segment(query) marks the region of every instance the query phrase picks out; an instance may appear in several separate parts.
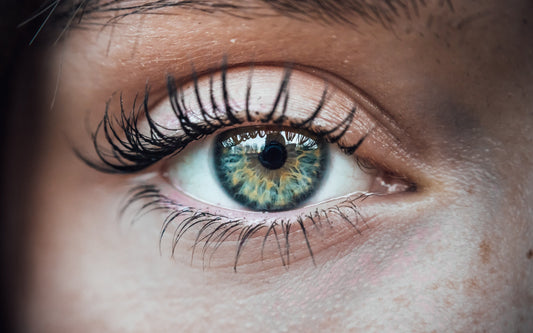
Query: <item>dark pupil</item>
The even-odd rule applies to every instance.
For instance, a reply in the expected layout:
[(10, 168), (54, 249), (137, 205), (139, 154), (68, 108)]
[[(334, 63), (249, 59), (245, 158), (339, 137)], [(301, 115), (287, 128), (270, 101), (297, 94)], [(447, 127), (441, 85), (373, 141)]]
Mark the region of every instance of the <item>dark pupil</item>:
[(260, 154), (259, 152), (258, 158), (262, 165), (266, 168), (274, 170), (281, 168), (284, 164), (287, 158), (287, 151), (285, 147), (280, 143), (276, 141), (270, 141), (264, 148), (264, 149)]

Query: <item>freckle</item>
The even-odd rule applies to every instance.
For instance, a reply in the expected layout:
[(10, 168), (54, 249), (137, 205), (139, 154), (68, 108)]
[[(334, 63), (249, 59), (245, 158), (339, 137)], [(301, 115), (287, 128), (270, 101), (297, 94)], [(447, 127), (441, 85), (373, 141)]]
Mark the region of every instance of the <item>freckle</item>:
[(527, 259), (532, 259), (533, 257), (533, 249), (531, 249), (527, 252), (526, 257), (527, 255)]
[(480, 243), (479, 248), (479, 255), (483, 264), (487, 264), (489, 262), (490, 258), (491, 247), (490, 247), (489, 243), (485, 240), (484, 240)]
[(474, 279), (467, 279), (465, 282), (465, 287), (467, 290), (472, 292), (479, 289), (479, 286), (476, 280)]
[(445, 283), (446, 287), (453, 290), (457, 290), (458, 288), (458, 287), (457, 283), (451, 280), (447, 280)]
[(450, 297), (447, 297), (443, 299), (443, 302), (446, 307), (450, 307), (454, 304), (453, 303), (449, 298)]
[(392, 300), (399, 304), (400, 305), (407, 303), (406, 301), (407, 301), (404, 297), (400, 296), (397, 297)]

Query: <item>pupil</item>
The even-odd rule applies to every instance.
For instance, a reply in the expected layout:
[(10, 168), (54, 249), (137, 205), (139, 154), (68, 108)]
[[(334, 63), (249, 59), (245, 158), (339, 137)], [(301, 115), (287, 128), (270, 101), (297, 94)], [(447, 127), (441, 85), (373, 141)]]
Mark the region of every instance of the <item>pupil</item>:
[(276, 141), (270, 141), (265, 147), (263, 151), (259, 153), (258, 158), (262, 165), (266, 168), (273, 170), (281, 168), (285, 164), (287, 157), (287, 151), (285, 147), (280, 143)]

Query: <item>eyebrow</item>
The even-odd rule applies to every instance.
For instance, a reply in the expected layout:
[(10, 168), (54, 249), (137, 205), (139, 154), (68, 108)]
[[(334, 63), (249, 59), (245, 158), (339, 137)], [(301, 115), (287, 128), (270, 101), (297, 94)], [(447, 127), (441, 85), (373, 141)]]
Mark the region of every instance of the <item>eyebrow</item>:
[[(320, 22), (324, 24), (338, 23), (356, 26), (361, 22), (368, 24), (378, 24), (390, 30), (398, 19), (405, 18), (419, 17), (420, 7), (425, 7), (430, 0), (252, 0), (246, 1), (224, 0), (115, 0), (48, 0), (36, 14), (21, 24), (21, 26), (42, 16), (46, 17), (34, 36), (33, 41), (50, 19), (54, 26), (61, 28), (60, 38), (67, 29), (79, 26), (104, 25), (109, 25), (127, 16), (146, 14), (164, 14), (163, 10), (172, 7), (199, 11), (211, 14), (222, 13), (246, 19), (252, 19), (256, 17), (277, 15), (305, 21)], [(434, 0), (440, 6), (447, 6), (453, 12), (454, 8), (451, 0)]]

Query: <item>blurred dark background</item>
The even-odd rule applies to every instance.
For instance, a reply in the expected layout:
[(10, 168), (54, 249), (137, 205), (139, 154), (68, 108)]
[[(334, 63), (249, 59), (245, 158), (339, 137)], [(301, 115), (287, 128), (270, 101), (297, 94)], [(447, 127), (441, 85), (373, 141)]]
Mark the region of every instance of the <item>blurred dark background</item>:
[(45, 17), (41, 16), (19, 28), (22, 22), (34, 15), (45, 0), (0, 0), (0, 98), (1, 102), (0, 121), (0, 195), (0, 332), (17, 332), (21, 330), (23, 319), (21, 310), (24, 305), (24, 291), (25, 279), (31, 272), (26, 256), (25, 247), (31, 240), (28, 231), (32, 230), (29, 221), (33, 169), (37, 167), (33, 159), (38, 148), (42, 115), (47, 108), (41, 105), (40, 85), (44, 61), (42, 55), (47, 43), (45, 37), (30, 46), (29, 43)]

